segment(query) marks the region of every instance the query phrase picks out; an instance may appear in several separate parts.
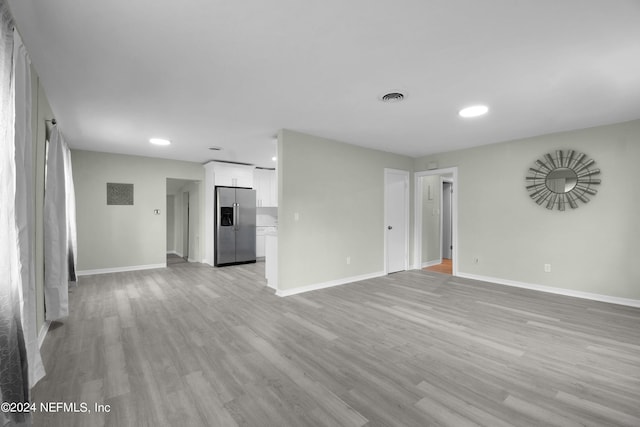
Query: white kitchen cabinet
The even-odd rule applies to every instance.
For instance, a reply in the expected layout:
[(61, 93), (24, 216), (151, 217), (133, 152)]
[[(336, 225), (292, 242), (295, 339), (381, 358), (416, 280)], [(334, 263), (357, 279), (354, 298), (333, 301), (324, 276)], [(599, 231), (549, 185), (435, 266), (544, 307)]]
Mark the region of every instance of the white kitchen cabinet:
[(277, 234), (277, 228), (273, 226), (256, 226), (256, 257), (266, 257), (266, 235), (271, 234)]
[(220, 186), (242, 187), (246, 187), (250, 188), (254, 187), (254, 169), (252, 166), (238, 165), (219, 163), (214, 166), (214, 177), (215, 185)]
[(261, 169), (255, 169), (254, 174), (254, 188), (256, 191), (257, 207), (277, 207), (277, 175), (275, 170)]
[(260, 258), (265, 256), (265, 228), (267, 227), (258, 227), (260, 226), (256, 227), (256, 258)]
[(257, 258), (261, 258), (265, 257), (265, 236), (263, 235), (257, 235), (256, 238), (256, 256)]

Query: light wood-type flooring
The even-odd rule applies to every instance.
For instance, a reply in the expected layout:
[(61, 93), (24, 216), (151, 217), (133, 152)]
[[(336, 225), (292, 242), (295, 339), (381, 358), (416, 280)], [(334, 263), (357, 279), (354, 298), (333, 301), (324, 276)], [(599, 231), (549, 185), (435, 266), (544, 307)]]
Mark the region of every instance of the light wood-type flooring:
[[(640, 426), (640, 309), (529, 291), (417, 270), (279, 299), (264, 283), (264, 263), (222, 268), (184, 263), (162, 269), (81, 277), (81, 284), (70, 292), (70, 318), (53, 325), (42, 347), (47, 376), (33, 389), (33, 401), (85, 403), (92, 413), (35, 413), (35, 426), (312, 426)], [(109, 405), (110, 413), (95, 413), (94, 404)]]
[(452, 259), (443, 258), (441, 264), (436, 265), (424, 268), (425, 271), (435, 272), (440, 273), (452, 275)]

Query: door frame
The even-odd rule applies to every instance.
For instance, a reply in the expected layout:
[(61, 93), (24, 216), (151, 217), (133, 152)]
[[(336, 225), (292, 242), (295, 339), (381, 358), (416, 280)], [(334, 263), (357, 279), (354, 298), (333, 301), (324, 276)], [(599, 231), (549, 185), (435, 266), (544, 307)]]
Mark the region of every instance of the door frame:
[(387, 192), (388, 174), (403, 175), (405, 184), (404, 190), (405, 202), (404, 210), (405, 212), (405, 222), (404, 238), (405, 242), (404, 269), (405, 271), (409, 269), (409, 263), (410, 213), (410, 185), (409, 187), (410, 171), (388, 168), (384, 168), (384, 195), (383, 214), (384, 222), (383, 226), (384, 256), (384, 274), (388, 275), (388, 258), (387, 247), (388, 243), (387, 234), (387, 202), (388, 196)]
[[(459, 190), (458, 167), (445, 168), (422, 171), (414, 173), (414, 210), (415, 214), (414, 219), (414, 268), (420, 270), (422, 267), (422, 218), (423, 188), (421, 178), (427, 176), (450, 174), (453, 176), (454, 190), (452, 200), (452, 243), (453, 247), (452, 256), (452, 276), (458, 276), (458, 257), (460, 250), (458, 242), (458, 194)], [(440, 253), (442, 256), (442, 234), (441, 232), (440, 245)], [(442, 228), (442, 212), (440, 215), (440, 223)]]

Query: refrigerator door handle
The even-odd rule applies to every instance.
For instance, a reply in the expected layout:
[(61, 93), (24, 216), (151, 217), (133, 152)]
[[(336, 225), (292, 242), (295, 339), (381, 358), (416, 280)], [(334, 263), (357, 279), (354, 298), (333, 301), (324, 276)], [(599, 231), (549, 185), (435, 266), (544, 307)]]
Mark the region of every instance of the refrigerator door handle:
[(241, 206), (237, 203), (234, 203), (233, 206), (234, 229), (235, 231), (239, 230), (239, 206)]

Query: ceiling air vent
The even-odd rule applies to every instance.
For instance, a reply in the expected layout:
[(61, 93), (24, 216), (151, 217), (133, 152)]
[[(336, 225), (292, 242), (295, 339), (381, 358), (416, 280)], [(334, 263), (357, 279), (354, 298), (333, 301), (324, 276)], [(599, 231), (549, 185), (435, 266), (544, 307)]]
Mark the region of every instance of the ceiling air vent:
[(214, 146), (207, 148), (212, 151), (218, 151), (222, 150), (222, 148), (217, 146)]
[(397, 92), (391, 92), (382, 96), (381, 99), (384, 102), (392, 103), (395, 102), (399, 102), (403, 100), (405, 96), (401, 93)]

